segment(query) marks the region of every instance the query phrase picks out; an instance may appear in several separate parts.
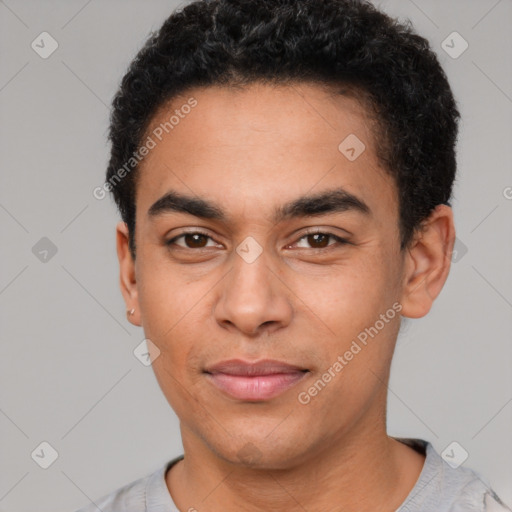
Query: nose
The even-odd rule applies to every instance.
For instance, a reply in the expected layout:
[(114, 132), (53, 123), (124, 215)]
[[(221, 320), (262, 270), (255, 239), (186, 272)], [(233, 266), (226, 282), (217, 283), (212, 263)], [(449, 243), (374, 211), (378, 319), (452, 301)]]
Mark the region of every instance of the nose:
[(226, 329), (241, 332), (248, 336), (257, 336), (263, 334), (269, 334), (290, 324), (293, 313), (292, 306), (287, 293), (288, 289), (275, 272), (269, 266), (264, 251), (256, 260), (250, 263), (235, 254), (232, 269), (220, 283), (220, 295), (214, 307), (214, 314), (219, 325)]

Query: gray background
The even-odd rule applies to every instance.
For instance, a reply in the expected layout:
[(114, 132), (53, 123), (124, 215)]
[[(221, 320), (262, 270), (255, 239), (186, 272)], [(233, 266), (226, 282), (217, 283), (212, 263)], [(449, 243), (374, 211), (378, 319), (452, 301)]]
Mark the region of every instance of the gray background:
[[(118, 217), (110, 199), (96, 200), (91, 191), (102, 183), (109, 150), (106, 141), (108, 106), (128, 63), (147, 36), (180, 4), (172, 1), (84, 0), (0, 0), (0, 156), (1, 160), (0, 217), (2, 248), (0, 279), (1, 350), (0, 365), (0, 511), (72, 511), (94, 499), (152, 471), (182, 451), (177, 419), (160, 391), (150, 367), (143, 366), (132, 353), (144, 337), (143, 331), (128, 324), (119, 288), (114, 229)], [(455, 440), (470, 453), (465, 465), (482, 472), (510, 507), (512, 503), (512, 199), (512, 173), (511, 0), (439, 1), (376, 1), (387, 13), (411, 20), (419, 33), (430, 39), (448, 75), (463, 116), (458, 154), (459, 174), (453, 201), (460, 249), (446, 286), (427, 318), (408, 321), (399, 339), (389, 393), (389, 434), (429, 439), (439, 452)], [(60, 46), (48, 59), (42, 59), (30, 46), (43, 30), (49, 32)], [(42, 469), (30, 455), (45, 440), (60, 454), (48, 469)], [(455, 60), (440, 45), (455, 30), (469, 43), (469, 48)], [(38, 242), (45, 236), (57, 247), (56, 255), (41, 253), (48, 241)]]

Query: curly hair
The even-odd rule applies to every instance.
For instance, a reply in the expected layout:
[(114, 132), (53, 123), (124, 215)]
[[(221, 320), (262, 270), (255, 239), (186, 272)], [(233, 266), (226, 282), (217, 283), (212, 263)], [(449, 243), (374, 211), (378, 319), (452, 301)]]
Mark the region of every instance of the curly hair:
[(158, 31), (151, 34), (130, 65), (113, 100), (109, 131), (111, 154), (104, 184), (113, 195), (123, 221), (128, 225), (131, 253), (135, 257), (135, 229), (137, 165), (121, 179), (116, 174), (136, 153), (150, 123), (160, 107), (193, 87), (220, 85), (237, 87), (256, 82), (284, 84), (310, 81), (337, 87), (339, 94), (355, 94), (376, 116), (379, 135), (376, 139), (377, 157), (382, 168), (394, 178), (398, 190), (399, 206), (399, 225), (402, 251), (411, 242), (414, 233), (438, 204), (449, 204), (456, 171), (455, 148), (460, 115), (446, 76), (427, 40), (414, 33), (410, 20), (400, 22), (379, 11), (368, 0), (197, 0), (172, 13)]

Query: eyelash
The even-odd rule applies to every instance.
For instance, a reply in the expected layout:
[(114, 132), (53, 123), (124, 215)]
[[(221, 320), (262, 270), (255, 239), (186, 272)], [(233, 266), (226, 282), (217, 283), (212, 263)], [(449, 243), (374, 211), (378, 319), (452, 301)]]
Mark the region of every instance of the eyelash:
[[(298, 238), (297, 242), (304, 239), (311, 235), (319, 234), (327, 236), (335, 240), (336, 243), (340, 245), (346, 245), (351, 243), (345, 239), (327, 231), (318, 230), (314, 230), (305, 233), (299, 238)], [(179, 239), (187, 235), (201, 235), (211, 240), (214, 240), (211, 236), (206, 233), (201, 231), (196, 230), (194, 231), (184, 232), (169, 240), (165, 242), (165, 245), (170, 247)], [(310, 250), (314, 250), (318, 252), (329, 250), (334, 244), (328, 244), (328, 246), (321, 248), (309, 248)], [(197, 249), (179, 246), (180, 249), (189, 250), (198, 250), (207, 249), (209, 248), (203, 247)], [(292, 244), (288, 244), (287, 247), (290, 245)]]

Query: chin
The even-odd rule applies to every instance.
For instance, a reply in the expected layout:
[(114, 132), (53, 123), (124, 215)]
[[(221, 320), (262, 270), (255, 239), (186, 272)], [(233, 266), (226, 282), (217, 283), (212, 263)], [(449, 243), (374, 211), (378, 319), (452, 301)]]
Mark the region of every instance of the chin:
[(232, 464), (253, 469), (270, 470), (286, 469), (294, 466), (299, 463), (304, 459), (305, 455), (296, 439), (292, 436), (287, 438), (287, 442), (283, 443), (281, 439), (277, 440), (273, 440), (268, 437), (262, 436), (260, 431), (260, 435), (249, 436), (245, 435), (237, 440), (230, 438), (227, 440), (228, 444), (221, 446), (211, 446), (212, 451), (219, 457)]

